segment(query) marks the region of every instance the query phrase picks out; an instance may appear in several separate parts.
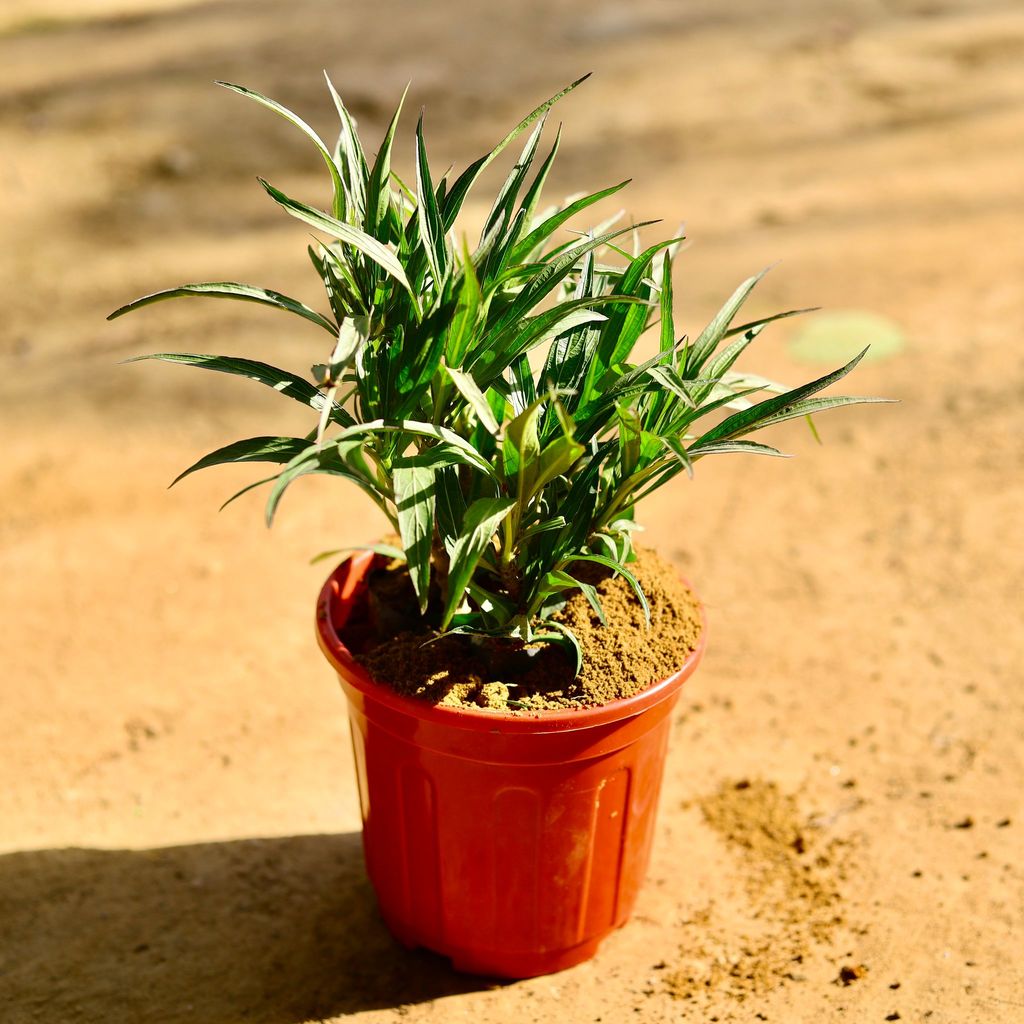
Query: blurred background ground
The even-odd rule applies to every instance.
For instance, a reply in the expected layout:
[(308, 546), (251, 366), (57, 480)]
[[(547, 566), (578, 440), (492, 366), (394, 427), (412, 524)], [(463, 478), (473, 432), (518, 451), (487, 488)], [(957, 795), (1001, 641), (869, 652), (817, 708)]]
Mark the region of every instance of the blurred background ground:
[[(1024, 17), (1019, 4), (969, 0), (728, 0), (488, 4), (231, 0), (9, 0), (0, 8), (0, 413), (4, 435), (0, 516), (0, 1019), (6, 1022), (296, 1022), (308, 1019), (530, 1021), (906, 1021), (957, 1024), (1022, 1020), (1021, 735), (1020, 543), (1024, 306)], [(411, 79), (437, 160), (460, 166), (490, 147), (521, 114), (583, 70), (595, 77), (558, 108), (566, 127), (550, 194), (593, 189), (630, 175), (629, 214), (685, 222), (693, 247), (677, 261), (678, 322), (697, 329), (745, 275), (780, 260), (753, 300), (758, 312), (813, 304), (885, 318), (859, 333), (898, 333), (888, 354), (859, 367), (850, 390), (896, 396), (902, 405), (821, 416), (824, 449), (794, 424), (776, 432), (797, 462), (727, 458), (702, 462), (696, 480), (659, 493), (643, 511), (648, 540), (676, 562), (708, 602), (711, 650), (679, 707), (651, 876), (634, 920), (589, 963), (562, 975), (498, 987), (456, 977), (442, 960), (399, 950), (376, 919), (358, 850), (358, 813), (342, 698), (312, 639), (312, 607), (324, 570), (307, 562), (316, 551), (372, 539), (382, 525), (361, 497), (319, 478), (296, 485), (268, 535), (255, 494), (217, 515), (218, 502), (254, 476), (244, 470), (204, 473), (168, 493), (164, 485), (197, 456), (232, 439), (303, 425), (292, 408), (252, 385), (163, 365), (118, 365), (124, 356), (163, 349), (243, 353), (303, 370), (324, 355), (315, 329), (243, 304), (179, 301), (107, 325), (104, 314), (134, 296), (185, 281), (239, 279), (315, 300), (303, 228), (280, 213), (255, 184), (256, 173), (313, 202), (324, 202), (322, 167), (304, 139), (270, 114), (210, 84), (227, 78), (274, 95), (328, 133), (333, 118), (319, 70), (326, 67), (370, 138), (378, 137), (404, 84)], [(815, 376), (814, 319), (770, 328), (746, 365), (787, 381)], [(821, 356), (837, 366), (837, 325), (818, 315)]]

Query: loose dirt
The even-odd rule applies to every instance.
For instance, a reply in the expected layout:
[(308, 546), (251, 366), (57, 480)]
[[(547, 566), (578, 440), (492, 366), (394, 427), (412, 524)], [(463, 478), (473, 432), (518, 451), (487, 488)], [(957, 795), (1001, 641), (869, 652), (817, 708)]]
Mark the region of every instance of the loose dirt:
[(359, 660), (375, 680), (398, 691), (436, 704), (521, 712), (595, 705), (634, 695), (677, 671), (698, 644), (702, 628), (699, 605), (693, 593), (681, 582), (677, 569), (650, 551), (639, 549), (637, 560), (629, 567), (648, 600), (650, 623), (631, 585), (622, 577), (608, 572), (581, 574), (596, 587), (606, 624), (578, 590), (552, 618), (573, 631), (580, 643), (584, 665), (577, 676), (574, 662), (559, 648), (549, 644), (510, 647), (508, 643), (476, 642), (464, 637), (442, 637), (430, 629), (409, 630), (400, 628), (415, 617), (415, 596), (405, 569), (398, 565), (379, 571), (370, 583), (369, 601), (385, 623), (398, 623), (399, 632), (380, 631), (368, 648), (361, 637)]
[[(685, 923), (686, 941), (681, 945), (679, 967), (668, 973), (664, 981), (672, 997), (708, 1008), (724, 998), (737, 1006), (761, 999), (776, 988), (805, 980), (802, 964), (844, 924), (842, 894), (843, 862), (849, 852), (836, 840), (821, 844), (819, 832), (801, 812), (795, 796), (781, 792), (777, 784), (757, 779), (724, 783), (716, 792), (697, 801), (705, 821), (723, 843), (723, 875), (715, 895)], [(724, 929), (719, 922), (727, 914), (733, 924)]]

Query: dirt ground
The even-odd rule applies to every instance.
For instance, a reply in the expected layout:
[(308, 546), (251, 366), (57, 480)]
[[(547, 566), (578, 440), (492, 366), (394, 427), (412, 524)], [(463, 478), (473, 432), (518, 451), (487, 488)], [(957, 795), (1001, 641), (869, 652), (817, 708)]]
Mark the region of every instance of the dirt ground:
[[(1024, 1020), (1022, 864), (1021, 525), (1024, 298), (1024, 10), (988, 0), (721, 0), (488, 4), (245, 0), (6, 0), (0, 7), (0, 413), (3, 436), (0, 519), (0, 1022), (295, 1023), (311, 1019), (507, 1022), (739, 1021), (978, 1024)], [(244, 381), (119, 359), (160, 349), (244, 353), (304, 370), (323, 356), (316, 332), (291, 319), (235, 303), (179, 301), (107, 325), (103, 315), (131, 297), (185, 281), (241, 279), (314, 300), (303, 231), (263, 197), (254, 175), (323, 203), (323, 168), (304, 139), (266, 112), (210, 85), (223, 77), (277, 96), (327, 131), (332, 122), (322, 66), (374, 138), (408, 79), (438, 160), (464, 166), (537, 101), (586, 69), (596, 76), (561, 106), (564, 155), (549, 187), (558, 195), (631, 177), (630, 214), (686, 222), (692, 248), (678, 260), (679, 321), (697, 329), (743, 276), (778, 260), (753, 302), (757, 312), (813, 304), (885, 317), (905, 343), (858, 369), (850, 389), (903, 400), (821, 417), (822, 449), (797, 425), (775, 432), (796, 461), (714, 459), (643, 509), (647, 541), (676, 562), (706, 600), (712, 629), (709, 655), (680, 702), (650, 877), (634, 919), (588, 964), (556, 976), (501, 986), (455, 975), (441, 958), (400, 950), (378, 921), (359, 854), (359, 817), (342, 696), (313, 641), (312, 606), (324, 572), (312, 554), (376, 537), (383, 525), (365, 500), (330, 479), (295, 486), (270, 534), (254, 494), (218, 515), (217, 504), (254, 474), (212, 470), (167, 493), (166, 483), (198, 455), (236, 438), (304, 426), (290, 405)], [(796, 320), (766, 332), (745, 365), (784, 380), (814, 376)]]

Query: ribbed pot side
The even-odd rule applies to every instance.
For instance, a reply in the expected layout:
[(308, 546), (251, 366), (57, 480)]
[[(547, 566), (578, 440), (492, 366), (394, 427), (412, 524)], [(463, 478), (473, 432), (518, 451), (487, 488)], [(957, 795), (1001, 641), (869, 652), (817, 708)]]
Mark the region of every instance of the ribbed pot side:
[(674, 675), (633, 697), (589, 709), (517, 715), (431, 706), (375, 684), (353, 658), (338, 636), (362, 591), (375, 556), (368, 554), (348, 559), (327, 579), (318, 604), (318, 633), (322, 649), (338, 673), (349, 702), (367, 870), (389, 929), (408, 947), (423, 946), (450, 957), (456, 969), (480, 975), (520, 978), (558, 971), (592, 957), (601, 941), (630, 917), (649, 861), (672, 712), (682, 684), (700, 663), (704, 640)]

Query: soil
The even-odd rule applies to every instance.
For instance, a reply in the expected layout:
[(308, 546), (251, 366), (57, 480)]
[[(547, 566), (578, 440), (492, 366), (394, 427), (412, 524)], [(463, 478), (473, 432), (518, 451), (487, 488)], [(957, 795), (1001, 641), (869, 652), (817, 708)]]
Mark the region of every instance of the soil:
[[(0, 4), (0, 295), (0, 622), (0, 1020), (7, 1024), (519, 1023), (774, 1024), (1017, 1024), (1024, 1016), (1021, 940), (1024, 746), (1021, 509), (1024, 505), (1024, 200), (1024, 9), (1010, 0), (666, 0), (417, 4), (252, 0), (8, 0)], [(823, 413), (821, 447), (799, 422), (764, 438), (798, 458), (709, 457), (641, 509), (645, 541), (691, 581), (708, 610), (709, 651), (676, 707), (649, 876), (631, 923), (606, 941), (596, 960), (557, 976), (500, 986), (455, 975), (443, 959), (399, 948), (379, 920), (361, 859), (358, 797), (343, 696), (313, 637), (314, 603), (328, 569), (314, 554), (378, 538), (385, 525), (369, 501), (330, 477), (298, 480), (267, 533), (259, 490), (216, 514), (223, 499), (261, 474), (251, 466), (205, 471), (165, 490), (185, 465), (236, 438), (311, 430), (307, 410), (249, 381), (123, 358), (142, 352), (193, 350), (252, 356), (306, 373), (331, 339), (302, 321), (245, 304), (180, 299), (107, 324), (104, 315), (130, 298), (186, 281), (247, 280), (322, 306), (305, 253), (309, 232), (270, 204), (255, 175), (317, 205), (327, 201), (324, 170), (308, 140), (269, 112), (209, 84), (216, 78), (246, 83), (296, 108), (326, 137), (335, 121), (324, 66), (371, 138), (379, 138), (406, 81), (413, 81), (395, 166), (409, 173), (417, 108), (436, 159), (462, 167), (493, 144), (528, 106), (588, 69), (596, 72), (552, 117), (565, 124), (548, 191), (554, 197), (634, 178), (599, 214), (686, 221), (691, 247), (676, 262), (677, 322), (693, 336), (746, 275), (778, 262), (750, 298), (750, 317), (813, 304), (823, 312), (770, 325), (743, 358), (749, 370), (795, 384), (841, 364), (843, 336), (880, 337), (879, 351), (846, 381), (849, 392), (897, 396), (902, 404)], [(483, 190), (470, 213), (486, 218)]]
[[(718, 896), (724, 903), (735, 896), (727, 895), (729, 883), (738, 883), (742, 894), (735, 909), (742, 923), (737, 931), (726, 931), (717, 924), (723, 908), (701, 907), (687, 924), (691, 945), (680, 965), (666, 974), (665, 985), (673, 997), (708, 1009), (724, 997), (737, 1004), (753, 1002), (786, 982), (800, 981), (803, 961), (812, 957), (815, 948), (828, 943), (844, 923), (842, 890), (847, 852), (841, 840), (821, 841), (820, 830), (805, 819), (795, 798), (770, 781), (745, 779), (723, 782), (717, 791), (696, 802), (705, 821), (726, 847), (738, 852), (739, 870), (721, 886)], [(841, 977), (853, 980), (863, 975), (859, 969), (845, 966), (840, 971)]]
[(580, 577), (596, 586), (606, 621), (604, 625), (581, 592), (574, 592), (553, 618), (575, 632), (582, 651), (581, 672), (560, 648), (550, 644), (524, 645), (497, 641), (476, 642), (462, 636), (443, 637), (425, 626), (413, 630), (404, 627), (417, 617), (415, 596), (406, 570), (399, 562), (376, 571), (370, 578), (368, 601), (375, 611), (376, 635), (368, 645), (358, 637), (359, 660), (375, 680), (403, 694), (446, 706), (481, 708), (512, 713), (596, 705), (635, 694), (676, 672), (698, 643), (702, 628), (699, 605), (691, 591), (681, 582), (677, 568), (642, 547), (630, 569), (646, 595), (650, 611), (650, 625), (635, 594), (626, 580), (605, 570)]

